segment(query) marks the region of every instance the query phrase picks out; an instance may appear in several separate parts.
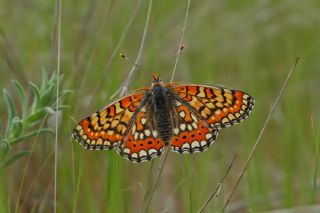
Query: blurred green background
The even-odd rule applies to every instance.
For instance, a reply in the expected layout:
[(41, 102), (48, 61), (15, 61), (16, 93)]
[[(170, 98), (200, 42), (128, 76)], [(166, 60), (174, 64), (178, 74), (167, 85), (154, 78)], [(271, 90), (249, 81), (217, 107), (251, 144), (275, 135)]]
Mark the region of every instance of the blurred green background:
[[(250, 117), (241, 124), (221, 131), (217, 141), (208, 151), (190, 156), (170, 153), (165, 165), (148, 212), (197, 212), (225, 173), (234, 155), (239, 155), (222, 186), (219, 196), (214, 198), (205, 211), (219, 213), (263, 125), (279, 91), (296, 57), (302, 57), (283, 95), (250, 165), (231, 202), (228, 212), (269, 211), (280, 209), (293, 209), (310, 206), (316, 207), (320, 202), (317, 162), (320, 139), (320, 103), (319, 99), (320, 85), (320, 0), (303, 1), (295, 0), (273, 1), (206, 0), (202, 1), (191, 1), (183, 42), (185, 48), (180, 56), (174, 81), (224, 86), (245, 91), (256, 98), (256, 105)], [(118, 56), (122, 52), (134, 60), (140, 47), (150, 1), (136, 0), (124, 1), (104, 0), (78, 1), (62, 1), (61, 34), (61, 72), (64, 76), (59, 88), (75, 90), (63, 102), (71, 107), (59, 114), (57, 199), (57, 212), (142, 212), (143, 196), (159, 165), (159, 158), (152, 163), (134, 164), (120, 157), (113, 151), (87, 151), (71, 140), (71, 132), (77, 121), (108, 104), (111, 96), (126, 78), (132, 66)], [(56, 1), (14, 0), (3, 0), (0, 9), (0, 87), (13, 91), (11, 79), (18, 79), (31, 96), (29, 81), (40, 84), (42, 68), (51, 73), (56, 70), (57, 50)], [(41, 135), (13, 148), (17, 150), (31, 150), (30, 156), (19, 160), (1, 172), (0, 212), (52, 212), (54, 203), (54, 135)], [(136, 70), (130, 84), (130, 90), (151, 85), (151, 73), (159, 72), (164, 83), (170, 81), (172, 68), (165, 70), (159, 69), (171, 59), (179, 47), (188, 1), (153, 0), (144, 46), (139, 64), (145, 67), (146, 71)], [(4, 127), (7, 114), (4, 99), (2, 94), (0, 100), (1, 119)], [(51, 114), (42, 125), (53, 128), (55, 119)]]

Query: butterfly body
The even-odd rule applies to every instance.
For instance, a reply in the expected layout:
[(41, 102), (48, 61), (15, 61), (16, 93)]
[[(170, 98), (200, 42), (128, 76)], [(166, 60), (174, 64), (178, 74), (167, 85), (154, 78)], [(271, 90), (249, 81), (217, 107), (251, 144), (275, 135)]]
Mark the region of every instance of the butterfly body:
[(110, 104), (106, 107), (82, 120), (75, 128), (72, 135), (76, 140), (87, 148), (92, 150), (111, 149), (115, 148), (119, 154), (134, 162), (141, 162), (149, 160), (162, 154), (164, 147), (170, 145), (173, 151), (179, 153), (194, 153), (206, 150), (215, 140), (220, 129), (239, 123), (247, 117), (253, 108), (254, 100), (251, 96), (241, 91), (218, 87), (202, 85), (168, 84), (163, 84), (158, 76), (154, 76), (151, 87), (138, 90)]
[(169, 90), (165, 88), (162, 84), (158, 84), (153, 85), (152, 88), (152, 102), (150, 102), (149, 110), (152, 106), (154, 111), (150, 110), (149, 111), (149, 117), (153, 115), (161, 138), (167, 146), (169, 143), (169, 141), (172, 134), (172, 121), (171, 123), (172, 117), (170, 111), (171, 108), (172, 110), (172, 101), (169, 95)]

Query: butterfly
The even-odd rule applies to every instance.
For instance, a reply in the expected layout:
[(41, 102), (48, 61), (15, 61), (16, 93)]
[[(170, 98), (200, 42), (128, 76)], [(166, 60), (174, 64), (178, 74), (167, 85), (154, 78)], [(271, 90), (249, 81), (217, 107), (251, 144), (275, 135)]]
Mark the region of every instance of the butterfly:
[(160, 79), (158, 75), (153, 75), (152, 83), (151, 87), (147, 87), (136, 90), (132, 93), (115, 101), (93, 114), (81, 120), (72, 133), (73, 138), (87, 149), (92, 150), (108, 150), (115, 149), (120, 155), (133, 162), (142, 162), (150, 160), (162, 154), (166, 146), (170, 145), (173, 151), (179, 153), (195, 153), (205, 151), (215, 140), (220, 129), (236, 124), (246, 119), (252, 110), (254, 103), (254, 99), (248, 94), (238, 90), (233, 90), (222, 87), (192, 84), (184, 84), (174, 83), (164, 84)]

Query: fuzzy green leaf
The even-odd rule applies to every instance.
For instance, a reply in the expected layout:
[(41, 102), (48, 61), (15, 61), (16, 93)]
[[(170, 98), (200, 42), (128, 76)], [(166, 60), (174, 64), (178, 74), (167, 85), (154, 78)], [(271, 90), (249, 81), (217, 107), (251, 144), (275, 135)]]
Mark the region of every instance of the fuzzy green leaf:
[(33, 93), (34, 93), (34, 98), (31, 111), (32, 112), (40, 106), (40, 101), (41, 97), (39, 88), (38, 87), (38, 86), (31, 82), (28, 83), (31, 85)]
[(57, 85), (51, 84), (50, 84), (46, 90), (42, 91), (41, 98), (41, 106), (48, 106), (52, 104), (52, 100), (54, 100), (55, 96), (55, 86)]
[(3, 123), (3, 120), (0, 119), (0, 140), (3, 136), (4, 138), (5, 130)]
[(33, 137), (43, 133), (54, 133), (53, 130), (52, 130), (48, 128), (44, 128), (37, 130), (24, 135), (21, 137), (14, 139), (10, 141), (9, 142), (10, 145), (13, 145), (18, 143), (24, 140), (27, 140)]
[(24, 90), (22, 86), (18, 81), (14, 80), (12, 80), (12, 84), (13, 84), (18, 94), (22, 107), (22, 118), (24, 118), (26, 114), (27, 110), (27, 101), (26, 96)]
[(18, 118), (17, 116), (12, 119), (12, 128), (10, 134), (9, 132), (9, 137), (12, 138), (20, 137), (22, 134), (24, 129), (24, 125), (22, 121), (21, 121), (19, 117)]
[(57, 75), (55, 71), (51, 76), (50, 80), (49, 80), (48, 84), (52, 84), (56, 85), (58, 80), (61, 80), (62, 75), (61, 77), (60, 75), (60, 79)]
[(66, 95), (70, 94), (74, 92), (73, 90), (61, 90), (63, 91), (59, 92), (59, 96), (60, 98)]
[(7, 159), (3, 162), (0, 164), (0, 168), (2, 168), (6, 167), (10, 165), (21, 158), (25, 157), (25, 156), (29, 155), (30, 152), (28, 151), (21, 151), (19, 152), (14, 154), (14, 155)]
[(0, 142), (0, 160), (1, 158), (1, 157), (5, 155), (9, 150), (10, 146), (7, 140), (5, 139), (1, 139)]
[(61, 105), (58, 107), (58, 111), (61, 111), (66, 109), (70, 109), (70, 106), (68, 105)]
[(48, 84), (49, 79), (48, 76), (47, 72), (44, 68), (42, 71), (42, 79), (41, 90), (44, 90)]
[(42, 119), (49, 114), (53, 114), (55, 112), (52, 108), (48, 107), (44, 107), (39, 109), (38, 110), (30, 115), (26, 118), (26, 122), (27, 124), (31, 124), (40, 120), (41, 119)]
[(11, 128), (12, 122), (11, 123), (12, 119), (16, 116), (16, 110), (13, 99), (9, 92), (5, 89), (3, 89), (4, 98), (5, 100), (8, 112), (7, 130), (7, 134), (9, 132)]

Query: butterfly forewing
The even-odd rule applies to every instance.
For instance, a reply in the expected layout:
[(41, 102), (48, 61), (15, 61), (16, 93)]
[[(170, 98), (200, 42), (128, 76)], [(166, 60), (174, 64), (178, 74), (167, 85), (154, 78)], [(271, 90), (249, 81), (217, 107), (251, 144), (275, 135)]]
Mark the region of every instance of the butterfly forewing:
[(97, 112), (80, 121), (78, 125), (74, 129), (72, 135), (74, 139), (88, 149), (95, 150), (111, 149), (118, 146), (123, 143), (131, 119), (136, 111), (140, 105), (144, 97), (144, 93), (142, 92), (140, 93), (134, 93), (123, 98), (110, 104), (104, 108)]
[(219, 129), (227, 127), (238, 123), (247, 118), (249, 114), (252, 110), (254, 103), (254, 99), (249, 95), (241, 91), (236, 90), (232, 90), (220, 87), (216, 87), (197, 85), (177, 85), (175, 86), (170, 86), (173, 92), (178, 95), (181, 99), (191, 107), (213, 128), (215, 127)]

